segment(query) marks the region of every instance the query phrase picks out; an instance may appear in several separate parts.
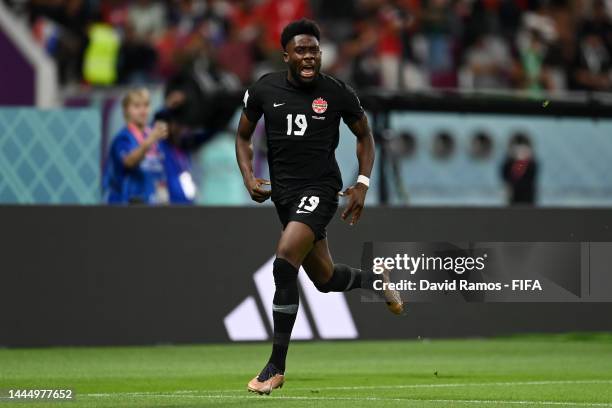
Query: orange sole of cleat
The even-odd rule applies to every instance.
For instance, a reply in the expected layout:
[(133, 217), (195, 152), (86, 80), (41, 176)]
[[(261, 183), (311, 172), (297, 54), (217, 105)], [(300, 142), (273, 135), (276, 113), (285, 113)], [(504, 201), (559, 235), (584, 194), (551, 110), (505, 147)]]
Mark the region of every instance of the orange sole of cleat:
[(255, 393), (259, 395), (268, 395), (271, 393), (266, 393), (256, 390), (249, 388), (248, 387), (248, 392)]
[(275, 387), (272, 388), (268, 390), (264, 391), (250, 387), (248, 384), (247, 387), (248, 392), (252, 392), (257, 394), (260, 395), (270, 395), (270, 394), (273, 390), (278, 388), (282, 388), (284, 384), (284, 379), (282, 382)]
[[(268, 392), (265, 392), (249, 388), (247, 388), (248, 392), (257, 393), (255, 394), (262, 395), (270, 395), (272, 390)], [(276, 388), (280, 388), (279, 389), (283, 387), (283, 383)]]
[(394, 314), (396, 315), (400, 315), (403, 314), (404, 310), (404, 305), (401, 303), (391, 303), (387, 302), (387, 306), (390, 311)]

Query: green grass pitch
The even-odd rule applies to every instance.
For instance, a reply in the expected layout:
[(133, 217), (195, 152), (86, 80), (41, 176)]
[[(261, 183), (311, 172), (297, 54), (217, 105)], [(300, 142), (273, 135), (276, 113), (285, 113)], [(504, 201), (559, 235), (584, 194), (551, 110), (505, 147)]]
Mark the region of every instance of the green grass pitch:
[(608, 334), (576, 335), (524, 336), (494, 339), (327, 342), (296, 342), (290, 347), (286, 385), (268, 397), (247, 393), (246, 384), (262, 367), (268, 356), (269, 344), (247, 344), (129, 347), (19, 349), (0, 349), (0, 388), (72, 388), (76, 390), (76, 401), (59, 403), (9, 403), (7, 407), (159, 407), (473, 407), (612, 407), (612, 335)]

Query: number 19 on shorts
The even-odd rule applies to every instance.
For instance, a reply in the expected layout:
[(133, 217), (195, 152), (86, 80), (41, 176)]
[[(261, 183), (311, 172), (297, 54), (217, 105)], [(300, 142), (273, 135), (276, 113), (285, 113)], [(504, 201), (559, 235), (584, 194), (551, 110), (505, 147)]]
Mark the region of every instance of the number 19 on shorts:
[(319, 197), (317, 196), (304, 196), (301, 200), (296, 211), (296, 213), (311, 213), (315, 210), (319, 203)]
[[(293, 114), (287, 114), (287, 135), (291, 135), (302, 136), (304, 135), (308, 125), (306, 119), (306, 115), (300, 114), (295, 115), (295, 120)], [(293, 130), (293, 124), (299, 129)]]

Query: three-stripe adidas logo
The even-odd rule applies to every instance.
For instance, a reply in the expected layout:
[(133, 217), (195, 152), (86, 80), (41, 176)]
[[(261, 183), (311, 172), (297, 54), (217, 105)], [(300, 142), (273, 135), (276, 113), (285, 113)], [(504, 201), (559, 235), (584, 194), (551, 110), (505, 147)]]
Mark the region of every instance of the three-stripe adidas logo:
[[(358, 332), (343, 293), (336, 292), (324, 293), (319, 292), (309, 280), (304, 270), (301, 267), (298, 277), (301, 288), (300, 304), (291, 338), (298, 340), (307, 340), (315, 337), (305, 309), (306, 305), (319, 338), (326, 339), (352, 339), (358, 337)], [(270, 339), (269, 330), (273, 327), (272, 310), (272, 301), (275, 289), (272, 272), (274, 259), (273, 257), (257, 270), (253, 276), (257, 291), (269, 323), (268, 328), (262, 318), (254, 296), (248, 296), (224, 318), (224, 324), (229, 337), (233, 341), (242, 341), (265, 340)]]

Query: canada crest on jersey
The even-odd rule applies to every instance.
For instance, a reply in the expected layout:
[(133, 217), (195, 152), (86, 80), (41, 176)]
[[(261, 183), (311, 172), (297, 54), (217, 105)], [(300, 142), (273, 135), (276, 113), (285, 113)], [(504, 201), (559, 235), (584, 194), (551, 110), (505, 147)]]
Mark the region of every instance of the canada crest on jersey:
[(315, 113), (320, 114), (324, 113), (327, 110), (328, 104), (326, 100), (320, 97), (316, 99), (315, 99), (312, 104), (312, 108)]

